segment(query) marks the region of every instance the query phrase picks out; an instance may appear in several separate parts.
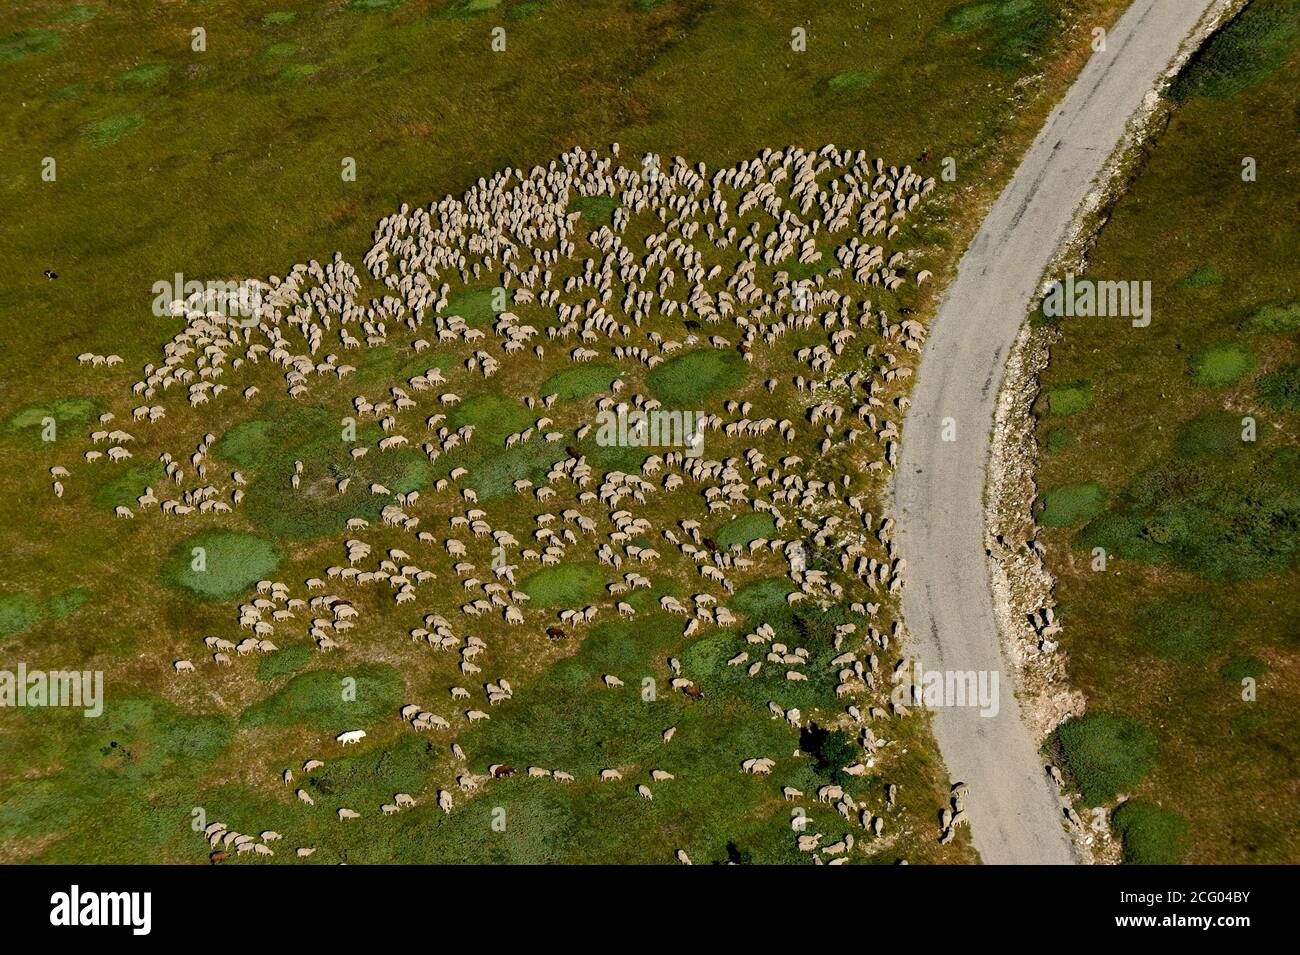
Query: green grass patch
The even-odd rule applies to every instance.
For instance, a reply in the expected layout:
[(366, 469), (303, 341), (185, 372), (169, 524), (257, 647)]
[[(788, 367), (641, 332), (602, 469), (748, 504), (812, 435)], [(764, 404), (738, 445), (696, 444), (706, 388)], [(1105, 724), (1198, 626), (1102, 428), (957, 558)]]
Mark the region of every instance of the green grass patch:
[[(39, 861), (73, 864), (112, 864), (193, 853), (195, 836), (189, 825), (202, 778), (229, 744), (232, 722), (223, 716), (185, 713), (158, 698), (112, 694), (112, 690), (99, 718), (86, 719), (80, 709), (55, 708), (27, 711), (25, 740), (9, 734), (0, 743), (0, 763), (44, 767), (43, 772), (0, 783), (0, 831), (6, 839), (40, 840)], [(98, 823), (107, 817), (114, 821), (107, 830)]]
[(0, 639), (25, 632), (40, 622), (45, 617), (45, 610), (41, 603), (29, 594), (20, 592), (0, 596)]
[(62, 43), (62, 35), (56, 31), (48, 30), (31, 30), (16, 33), (0, 41), (0, 64), (13, 63), (31, 56), (52, 51)]
[(1049, 429), (1044, 436), (1044, 450), (1048, 453), (1058, 453), (1065, 450), (1074, 444), (1078, 437), (1069, 428), (1058, 427)]
[(647, 377), (648, 386), (654, 395), (670, 408), (688, 408), (698, 405), (707, 398), (737, 389), (744, 383), (747, 373), (747, 366), (738, 352), (711, 348), (697, 350), (680, 355), (654, 368)]
[(82, 24), (90, 21), (97, 17), (100, 11), (99, 7), (89, 4), (75, 4), (60, 11), (54, 18), (54, 22), (66, 25)]
[(1207, 455), (1224, 455), (1253, 447), (1253, 443), (1242, 440), (1243, 425), (1241, 416), (1227, 411), (1209, 411), (1186, 422), (1180, 427), (1175, 440), (1175, 448), (1180, 455), (1191, 458)]
[(1075, 545), (1086, 548), (1103, 547), (1112, 555), (1154, 563), (1167, 563), (1202, 574), (1211, 579), (1249, 579), (1291, 567), (1300, 551), (1300, 489), (1294, 480), (1295, 468), (1300, 467), (1300, 454), (1287, 447), (1248, 456), (1232, 473), (1203, 469), (1182, 458), (1139, 473), (1110, 509), (1090, 522), (1075, 538)]
[(1198, 267), (1175, 283), (1175, 289), (1203, 289), (1222, 284), (1223, 278), (1216, 266), (1212, 264), (1206, 264)]
[(403, 702), (403, 680), (398, 670), (385, 664), (366, 664), (347, 671), (316, 670), (294, 676), (277, 692), (245, 709), (238, 718), (241, 727), (272, 726), (304, 726), (334, 734), (350, 729), (363, 728), (396, 713)]
[(367, 13), (385, 12), (397, 9), (405, 5), (406, 0), (348, 0), (347, 9)]
[(444, 15), (450, 17), (469, 17), (488, 12), (501, 6), (502, 0), (451, 0), (446, 9)]
[(1085, 380), (1050, 388), (1043, 392), (1035, 402), (1039, 414), (1046, 416), (1063, 417), (1075, 414), (1088, 409), (1093, 401), (1092, 383)]
[(310, 661), (314, 650), (313, 644), (304, 642), (283, 647), (259, 659), (256, 676), (260, 680), (270, 680), (296, 673), (306, 667)]
[(513, 487), (515, 480), (529, 480), (535, 486), (541, 485), (551, 467), (565, 456), (564, 445), (560, 443), (550, 443), (535, 437), (531, 441), (504, 451), (496, 450), (476, 456), (470, 468), (470, 475), (462, 481), (465, 486), (473, 489), (481, 502), (519, 493)]
[[(252, 584), (274, 572), (280, 563), (280, 557), (271, 542), (255, 535), (239, 532), (213, 530), (203, 532), (187, 540), (177, 547), (163, 565), (161, 577), (168, 585), (186, 590), (203, 599), (214, 600), (228, 600), (240, 595)], [(202, 570), (196, 569), (196, 547), (204, 551)]]
[(844, 71), (831, 76), (827, 81), (827, 88), (837, 93), (853, 93), (865, 91), (874, 85), (880, 74), (876, 71)]
[(601, 364), (585, 364), (561, 370), (548, 378), (540, 387), (539, 394), (543, 396), (554, 394), (561, 400), (572, 400), (586, 397), (610, 390), (613, 381), (620, 376), (619, 369), (615, 365)]
[(1242, 324), (1242, 330), (1250, 334), (1261, 334), (1285, 336), (1300, 332), (1300, 300), (1291, 302), (1270, 304), (1261, 307), (1251, 314)]
[(263, 15), (261, 22), (263, 26), (272, 27), (287, 25), (296, 19), (296, 13), (288, 11), (272, 11)]
[(94, 491), (91, 498), (93, 504), (98, 508), (111, 510), (119, 506), (137, 507), (137, 500), (147, 488), (158, 484), (166, 475), (161, 462), (153, 462), (133, 465), (116, 474), (105, 471), (103, 481)]
[(767, 513), (753, 513), (736, 517), (720, 527), (713, 535), (716, 542), (721, 547), (729, 547), (734, 544), (747, 545), (752, 541), (760, 538), (771, 539), (776, 533), (775, 520)]
[(1239, 654), (1231, 657), (1220, 667), (1219, 671), (1220, 676), (1235, 683), (1239, 683), (1248, 678), (1256, 680), (1262, 679), (1269, 671), (1267, 663), (1254, 655), (1244, 654)]
[(1188, 373), (1194, 382), (1200, 385), (1216, 387), (1225, 387), (1238, 383), (1256, 367), (1257, 360), (1252, 351), (1242, 343), (1226, 342), (1214, 345), (1197, 352), (1188, 360)]
[(1133, 865), (1175, 865), (1181, 862), (1188, 846), (1191, 828), (1187, 820), (1179, 814), (1143, 799), (1131, 799), (1119, 806), (1112, 815), (1112, 828), (1122, 840), (1124, 864)]
[(603, 596), (606, 580), (600, 565), (592, 561), (575, 561), (561, 564), (536, 571), (521, 582), (519, 589), (530, 596), (530, 606), (543, 609), (578, 608)]
[(122, 73), (116, 78), (115, 85), (121, 89), (142, 88), (151, 86), (165, 78), (170, 70), (166, 64), (153, 63), (140, 65)]
[(321, 72), (323, 68), (316, 64), (304, 63), (289, 65), (278, 74), (278, 79), (284, 82), (296, 82), (308, 79)]
[(1079, 786), (1083, 800), (1089, 805), (1098, 806), (1109, 802), (1122, 792), (1130, 791), (1146, 777), (1158, 761), (1158, 746), (1154, 737), (1147, 727), (1134, 718), (1112, 712), (1091, 712), (1083, 716), (1067, 720), (1058, 727), (1056, 734), (1066, 764)]
[(81, 134), (85, 140), (95, 147), (103, 147), (116, 144), (144, 124), (144, 115), (133, 112), (105, 117), (85, 124), (81, 129)]
[(1075, 525), (1089, 521), (1100, 512), (1107, 498), (1106, 490), (1096, 481), (1069, 483), (1045, 490), (1041, 497), (1041, 510), (1038, 516), (1038, 523), (1045, 527), (1059, 527)]
[(984, 35), (981, 47), (987, 50), (981, 61), (988, 67), (1001, 70), (1013, 70), (1038, 57), (1047, 49), (1057, 25), (1057, 16), (1040, 0), (977, 0), (959, 4), (949, 9), (944, 18), (945, 30), (956, 33), (980, 32)]
[[(494, 300), (497, 296), (496, 286), (465, 289), (450, 296), (441, 314), (448, 316), (457, 315), (463, 318), (467, 325), (474, 328), (489, 326), (495, 321), (499, 313), (494, 307)], [(508, 307), (509, 298), (504, 297)]]
[(486, 444), (499, 451), (508, 435), (526, 430), (536, 420), (531, 412), (519, 402), (499, 394), (484, 394), (468, 397), (447, 413), (448, 426), (454, 430), (470, 424), (475, 428), (473, 442)]
[(6, 429), (11, 432), (26, 432), (37, 437), (44, 426), (45, 419), (52, 418), (56, 426), (56, 437), (60, 426), (87, 424), (95, 419), (102, 406), (98, 400), (87, 397), (56, 398), (50, 401), (26, 405), (14, 413), (6, 423)]
[[(341, 417), (323, 408), (273, 402), (259, 409), (259, 417), (232, 427), (219, 440), (213, 450), (216, 456), (244, 470), (249, 482), (243, 507), (260, 528), (278, 538), (308, 539), (344, 529), (347, 519), (354, 516), (376, 521), (391, 497), (369, 493), (371, 483), (379, 484), (398, 494), (424, 488), (432, 481), (432, 471), (426, 456), (415, 446), (382, 452), (373, 447), (383, 432), (371, 420), (357, 425), (357, 445), (343, 441)], [(306, 463), (299, 489), (294, 491), (290, 478), (296, 460)], [(353, 461), (349, 450), (359, 444), (370, 447), (368, 455)], [(337, 492), (337, 483), (346, 477), (352, 482), (346, 494)]]
[(602, 195), (583, 196), (579, 195), (571, 199), (568, 206), (569, 210), (581, 213), (583, 219), (592, 225), (611, 225), (614, 210), (620, 205), (619, 201), (612, 196)]
[(795, 588), (786, 577), (758, 580), (740, 587), (730, 601), (730, 608), (749, 617), (760, 617), (772, 611), (786, 606), (786, 598)]
[(70, 615), (83, 606), (90, 600), (90, 593), (83, 588), (74, 588), (52, 597), (46, 602), (46, 608), (50, 615), (56, 619)]

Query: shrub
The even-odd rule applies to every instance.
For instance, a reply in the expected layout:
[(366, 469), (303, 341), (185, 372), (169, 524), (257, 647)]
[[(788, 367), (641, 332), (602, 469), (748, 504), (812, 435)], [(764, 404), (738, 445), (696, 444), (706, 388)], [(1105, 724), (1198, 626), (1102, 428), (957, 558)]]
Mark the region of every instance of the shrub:
[(1123, 861), (1131, 865), (1171, 865), (1179, 863), (1186, 850), (1190, 834), (1190, 826), (1187, 820), (1179, 814), (1143, 799), (1133, 799), (1121, 804), (1112, 815), (1112, 826), (1123, 842)]
[(809, 724), (800, 732), (800, 748), (814, 757), (816, 771), (822, 776), (842, 785), (850, 778), (842, 771), (856, 761), (858, 751), (851, 736), (843, 730), (827, 730), (814, 724)]
[(1097, 806), (1111, 801), (1122, 791), (1130, 790), (1143, 780), (1155, 765), (1158, 757), (1158, 744), (1147, 727), (1134, 718), (1112, 712), (1094, 712), (1062, 723), (1055, 732), (1065, 763), (1077, 782), (1083, 799), (1088, 805)]

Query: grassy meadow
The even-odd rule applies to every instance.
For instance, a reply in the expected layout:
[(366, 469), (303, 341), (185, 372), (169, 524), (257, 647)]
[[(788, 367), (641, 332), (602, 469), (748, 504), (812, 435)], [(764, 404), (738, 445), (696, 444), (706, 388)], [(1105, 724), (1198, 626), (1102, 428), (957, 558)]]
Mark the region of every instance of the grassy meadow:
[(1123, 318), (1061, 319), (1039, 402), (1041, 523), (1049, 545), (1072, 680), (1089, 699), (1089, 716), (1062, 727), (1057, 740), (1089, 806), (1109, 809), (1128, 862), (1293, 863), (1300, 859), (1295, 813), (1300, 801), (1300, 751), (1295, 738), (1300, 636), (1300, 298), (1295, 184), (1300, 176), (1300, 5), (1290, 0), (1255, 0), (1201, 50), (1172, 87), (1169, 119), (1143, 153), (1128, 191), (1116, 202), (1087, 257), (1088, 278), (1152, 282), (1152, 322), (1142, 329)]
[[(551, 416), (568, 432), (620, 373), (634, 390), (703, 410), (751, 399), (758, 414), (797, 417), (788, 386), (774, 398), (761, 388), (764, 376), (793, 374), (784, 343), (764, 366), (748, 367), (734, 353), (689, 349), (645, 375), (601, 362), (572, 366), (561, 348), (511, 361), (489, 382), (464, 371), (462, 354), (393, 343), (356, 353), (354, 378), (295, 403), (266, 371), (260, 397), (190, 409), (172, 395), (167, 419), (146, 427), (129, 421), (130, 385), (182, 323), (150, 311), (156, 281), (282, 276), (294, 263), (342, 256), (359, 268), (375, 222), (405, 202), (424, 206), (506, 166), (528, 169), (575, 145), (684, 156), (716, 168), (786, 144), (851, 146), (938, 178), (941, 156), (956, 159), (959, 179), (936, 190), (896, 239), (936, 273), (924, 293), (880, 299), (925, 318), (968, 238), (1050, 106), (1088, 54), (1089, 30), (1114, 18), (1123, 0), (875, 0), (823, 6), (772, 2), (396, 0), (18, 3), (0, 10), (0, 204), (0, 667), (103, 670), (107, 699), (101, 719), (59, 709), (0, 710), (0, 861), (204, 862), (208, 851), (195, 822), (219, 820), (245, 833), (274, 828), (322, 862), (669, 862), (681, 847), (697, 862), (799, 862), (781, 785), (812, 791), (838, 771), (797, 756), (800, 732), (766, 712), (774, 693), (815, 720), (842, 713), (830, 675), (831, 636), (845, 609), (787, 606), (789, 584), (771, 558), (728, 602), (742, 622), (685, 640), (658, 600), (700, 589), (699, 579), (667, 562), (650, 589), (633, 593), (634, 624), (608, 610), (599, 623), (561, 642), (546, 639), (540, 609), (603, 596), (609, 569), (584, 558), (519, 574), (532, 603), (524, 628), (483, 619), (493, 677), (508, 676), (516, 691), (487, 721), (439, 735), (414, 734), (396, 712), (410, 701), (446, 713), (450, 687), (469, 683), (451, 654), (434, 654), (406, 638), (423, 613), (462, 601), (445, 559), (416, 609), (365, 595), (363, 624), (330, 656), (285, 628), (276, 651), (213, 674), (200, 637), (236, 634), (234, 608), (265, 575), (297, 586), (343, 556), (339, 538), (349, 517), (378, 518), (383, 498), (334, 494), (339, 478), (425, 493), (458, 462), (495, 522), (525, 538), (537, 507), (511, 487), (524, 476), (540, 484), (566, 445), (501, 443), (535, 418), (520, 399), (558, 394)], [(854, 858), (880, 863), (973, 861), (967, 837), (938, 846), (936, 818), (948, 781), (923, 717), (888, 721), (879, 771), (845, 782), (858, 801), (882, 812), (885, 780), (899, 786), (883, 839)], [(351, 459), (337, 429), (351, 394), (374, 393), (438, 366), (467, 400), (448, 410), (448, 427), (476, 426), (473, 444), (432, 464), (415, 448)], [(160, 450), (186, 457), (206, 432), (218, 467), (247, 474), (246, 500), (230, 515), (117, 520), (112, 512), (163, 481)], [(740, 634), (765, 622), (811, 650), (817, 678), (787, 688), (725, 665)], [(472, 797), (455, 789), (454, 737), (478, 774), (494, 763), (555, 765), (579, 776), (570, 786), (524, 778), (493, 780)], [(139, 437), (129, 464), (80, 464), (88, 434), (105, 410)], [(703, 518), (723, 548), (772, 534), (761, 514)], [(850, 472), (857, 493), (878, 494), (881, 479), (853, 469), (851, 452), (842, 447), (806, 469), (823, 480)], [(490, 284), (465, 283), (447, 305), (473, 326), (491, 326)], [(645, 449), (601, 447), (581, 443), (595, 469), (638, 470)], [(659, 530), (694, 512), (655, 498), (643, 511)], [(697, 702), (667, 689), (675, 657), (704, 691)], [(676, 775), (645, 802), (630, 783), (653, 767)], [(741, 774), (738, 763), (761, 752), (779, 757), (771, 778)], [(812, 808), (828, 843), (850, 830), (829, 806)], [(587, 222), (606, 223), (614, 207), (591, 196), (574, 205)], [(398, 791), (414, 793), (421, 805), (388, 818), (376, 811)], [(61, 500), (51, 494), (47, 469), (61, 462), (75, 471)], [(316, 755), (327, 765), (286, 788), (280, 774)], [(78, 366), (81, 352), (121, 355), (118, 367)], [(341, 750), (333, 736), (354, 727), (368, 730), (362, 745)], [(596, 783), (596, 769), (627, 767), (628, 784)], [(375, 553), (410, 538), (374, 527)], [(432, 799), (438, 787), (455, 792), (457, 810), (445, 815)], [(171, 661), (193, 657), (202, 672), (178, 679)], [(775, 461), (785, 448), (773, 435), (753, 444)], [(197, 545), (207, 549), (209, 570), (196, 573), (188, 559)], [(605, 690), (598, 676), (623, 673), (626, 689)], [(287, 481), (295, 460), (307, 465), (296, 493)], [(489, 546), (474, 542), (469, 559), (487, 567)], [(792, 29), (807, 30), (807, 51), (791, 50)], [(505, 27), (505, 51), (491, 50), (492, 28)], [(365, 421), (357, 440), (372, 444), (381, 432)], [(363, 815), (344, 824), (333, 813), (345, 804)], [(292, 797), (299, 785), (316, 799), (310, 808)], [(679, 727), (671, 748), (658, 742), (667, 726)], [(446, 534), (445, 511), (425, 525)]]

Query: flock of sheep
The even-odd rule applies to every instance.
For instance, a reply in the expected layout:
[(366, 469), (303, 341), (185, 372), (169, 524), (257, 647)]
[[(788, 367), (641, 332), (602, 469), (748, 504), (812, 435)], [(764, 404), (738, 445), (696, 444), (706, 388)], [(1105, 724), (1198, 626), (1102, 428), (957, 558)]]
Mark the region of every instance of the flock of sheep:
[[(727, 603), (744, 583), (779, 575), (789, 581), (788, 603), (847, 606), (852, 620), (835, 630), (832, 666), (843, 710), (817, 713), (818, 725), (847, 728), (861, 746), (861, 758), (844, 771), (858, 777), (887, 764), (888, 722), (906, 711), (889, 701), (888, 674), (897, 661), (901, 624), (888, 618), (903, 577), (890, 519), (869, 509), (897, 455), (909, 353), (919, 350), (923, 330), (893, 294), (930, 276), (886, 245), (936, 182), (854, 150), (776, 148), (721, 171), (651, 155), (624, 165), (616, 143), (607, 155), (577, 147), (530, 171), (507, 168), (425, 208), (402, 207), (379, 222), (363, 266), (382, 290), (366, 298), (361, 275), (337, 253), (327, 265), (311, 260), (267, 281), (253, 317), (231, 317), (222, 291), (197, 293), (172, 305), (184, 325), (130, 387), (131, 435), (105, 413), (79, 468), (112, 467), (148, 446), (167, 475), (117, 516), (153, 514), (202, 522), (240, 510), (248, 480), (214, 459), (214, 433), (239, 418), (239, 407), (275, 385), (292, 400), (337, 403), (341, 414), (380, 425), (382, 439), (350, 448), (350, 460), (412, 447), (452, 468), (427, 488), (401, 493), (300, 460), (289, 473), (251, 476), (291, 486), (327, 477), (343, 502), (384, 501), (378, 522), (356, 515), (318, 574), (302, 581), (264, 580), (237, 607), (229, 634), (193, 636), (211, 652), (210, 667), (178, 658), (173, 669), (212, 680), (236, 658), (275, 651), (274, 639), (304, 635), (323, 653), (389, 639), (402, 603), (419, 611), (401, 637), (435, 654), (453, 654), (459, 677), (441, 706), (406, 705), (399, 715), (412, 732), (445, 733), (459, 761), (458, 732), (513, 696), (511, 681), (494, 662), (501, 644), (543, 636), (540, 653), (611, 614), (635, 622), (634, 591), (665, 585), (690, 597), (659, 596), (658, 612), (682, 618), (682, 639), (739, 622)], [(578, 449), (601, 411), (663, 409), (646, 385), (648, 371), (693, 348), (738, 352), (753, 378), (702, 415), (703, 454), (655, 448), (636, 473), (600, 469)], [(474, 425), (453, 426), (448, 413), (497, 374), (533, 391), (549, 354), (573, 365), (599, 359), (621, 369), (600, 395), (579, 401), (517, 394), (535, 421), (506, 439), (502, 450), (541, 440), (557, 451), (540, 483), (519, 475), (510, 495), (479, 501), (466, 451), (476, 442)], [(781, 687), (809, 679), (811, 651), (764, 624), (738, 636), (728, 664), (759, 680), (773, 674), (771, 715), (800, 728), (812, 717), (779, 702)], [(887, 804), (871, 809), (833, 785), (814, 794), (865, 834), (822, 846), (820, 834), (797, 833), (797, 848), (831, 865), (879, 847), (898, 787), (886, 784)], [(592, 559), (609, 575), (604, 598), (552, 612), (534, 609), (516, 579), (528, 569)], [(349, 394), (345, 384), (366, 349), (391, 347), (413, 358), (434, 347), (458, 356), (376, 392)], [(490, 327), (472, 327), (451, 305), (455, 289), (485, 285), (503, 290)], [(770, 516), (775, 535), (720, 547), (705, 528), (750, 512)], [(649, 785), (673, 780), (666, 770), (609, 766), (596, 777), (654, 799)], [(454, 809), (453, 787), (468, 795), (514, 768), (494, 766), (477, 776), (466, 768), (431, 797), (446, 813)], [(213, 824), (210, 845), (267, 855), (270, 832), (260, 841)], [(191, 429), (202, 437), (174, 453), (149, 434), (170, 412), (168, 434)], [(704, 689), (675, 656), (669, 662), (672, 690), (698, 700)], [(580, 197), (607, 197), (614, 207), (607, 223), (591, 221), (571, 206)], [(766, 776), (779, 755), (755, 753), (732, 770)], [(543, 754), (525, 776), (571, 784), (573, 773), (542, 766)], [(363, 812), (391, 814), (415, 803), (402, 793)], [(607, 673), (602, 686), (618, 693), (644, 675)], [(946, 840), (964, 816), (957, 797), (941, 819)], [(76, 477), (59, 465), (51, 470), (56, 495)], [(81, 364), (112, 367), (118, 356), (81, 355)], [(337, 745), (356, 743), (365, 731), (347, 730)], [(336, 807), (340, 820), (358, 815), (353, 807)]]

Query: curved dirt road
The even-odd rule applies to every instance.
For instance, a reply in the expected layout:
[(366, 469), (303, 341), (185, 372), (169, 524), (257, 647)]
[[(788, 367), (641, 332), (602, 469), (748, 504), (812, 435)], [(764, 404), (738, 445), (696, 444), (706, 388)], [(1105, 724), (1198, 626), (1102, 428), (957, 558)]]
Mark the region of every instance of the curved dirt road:
[[(977, 707), (941, 707), (934, 710), (934, 731), (952, 779), (969, 784), (968, 810), (974, 843), (985, 864), (1065, 864), (1077, 861), (1062, 821), (1062, 803), (1044, 773), (1037, 742), (1022, 723), (1014, 695), (1014, 671), (1004, 665), (994, 614), (985, 554), (983, 496), (996, 399), (1006, 359), (1043, 274), (1098, 173), (1119, 142), (1128, 123), (1215, 0), (1135, 0), (1107, 37), (1106, 51), (1094, 54), (1036, 139), (1007, 188), (996, 201), (966, 254), (933, 322), (904, 428), (894, 494), (899, 546), (909, 565), (903, 605), (915, 655), (926, 670), (999, 672), (1000, 711), (984, 718)], [(948, 417), (955, 423), (955, 440), (944, 441), (941, 432)]]

